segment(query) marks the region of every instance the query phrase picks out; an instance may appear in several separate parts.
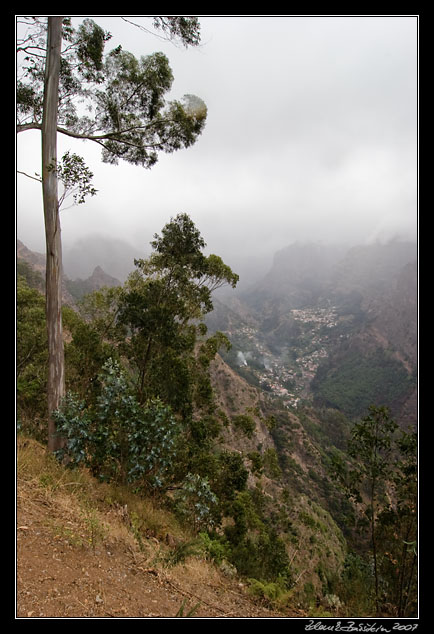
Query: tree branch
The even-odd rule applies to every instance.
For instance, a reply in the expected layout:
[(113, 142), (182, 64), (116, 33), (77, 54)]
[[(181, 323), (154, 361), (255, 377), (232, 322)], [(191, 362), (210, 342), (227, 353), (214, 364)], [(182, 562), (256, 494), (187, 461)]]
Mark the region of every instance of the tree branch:
[(17, 173), (24, 175), (27, 177), (37, 181), (37, 182), (42, 183), (42, 179), (40, 178), (35, 177), (37, 176), (32, 176), (26, 173), (19, 170), (17, 170)]
[[(144, 126), (134, 126), (121, 130), (114, 131), (101, 134), (92, 134), (80, 133), (58, 126), (57, 131), (67, 136), (79, 139), (98, 141), (107, 140), (113, 140), (120, 143), (131, 144), (131, 142), (121, 138), (119, 138), (123, 135), (136, 130), (145, 130), (149, 129), (158, 122), (152, 122), (148, 125)], [(23, 124), (17, 124), (17, 133), (27, 130), (34, 129), (42, 130), (42, 124), (34, 122)], [(159, 142), (148, 146), (149, 147), (154, 147), (160, 145)], [(162, 123), (161, 119), (158, 123)]]

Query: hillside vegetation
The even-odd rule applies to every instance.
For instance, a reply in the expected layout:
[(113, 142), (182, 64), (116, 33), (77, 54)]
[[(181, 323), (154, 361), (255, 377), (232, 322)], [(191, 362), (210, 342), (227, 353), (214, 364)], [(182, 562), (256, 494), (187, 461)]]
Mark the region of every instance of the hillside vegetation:
[[(417, 611), (417, 504), (415, 433), (394, 422), (388, 409), (365, 399), (361, 404), (351, 390), (364, 388), (345, 356), (336, 377), (336, 364), (327, 369), (330, 350), (325, 339), (330, 318), (338, 327), (338, 312), (329, 308), (296, 308), (294, 315), (266, 309), (261, 320), (240, 302), (237, 310), (219, 313), (228, 329), (208, 331), (203, 319), (213, 311), (212, 292), (224, 285), (235, 287), (239, 277), (216, 255), (203, 256), (205, 242), (185, 213), (170, 221), (152, 243), (151, 257), (135, 261), (136, 268), (123, 285), (115, 285), (99, 270), (93, 277), (110, 283), (81, 297), (85, 284), (63, 313), (68, 395), (55, 417), (62, 448), (54, 455), (46, 454), (46, 367), (47, 353), (42, 279), (29, 258), (19, 263), (17, 291), (18, 515), (18, 549), (17, 608), (20, 616), (411, 616)], [(398, 351), (377, 365), (390, 373), (394, 401), (400, 401), (402, 389), (395, 379), (406, 382), (412, 354)], [(369, 389), (388, 383), (373, 363), (361, 374)], [(320, 406), (305, 398), (316, 370), (323, 401)], [(237, 336), (255, 347), (242, 367), (237, 360)], [(291, 362), (281, 367), (285, 346), (304, 351), (303, 364), (295, 352)], [(300, 384), (304, 398), (295, 406), (288, 406), (288, 392)], [(361, 421), (346, 415), (351, 406), (361, 414)], [(261, 381), (267, 371), (269, 386)]]
[(42, 445), (32, 439), (19, 436), (17, 460), (17, 617), (166, 617), (264, 618), (304, 616), (304, 612), (286, 607), (281, 611), (267, 607), (249, 589), (249, 584), (238, 579), (229, 565), (216, 565), (208, 554), (205, 541), (181, 525), (173, 515), (151, 499), (136, 495), (126, 487), (99, 483), (84, 469), (72, 471), (58, 464)]

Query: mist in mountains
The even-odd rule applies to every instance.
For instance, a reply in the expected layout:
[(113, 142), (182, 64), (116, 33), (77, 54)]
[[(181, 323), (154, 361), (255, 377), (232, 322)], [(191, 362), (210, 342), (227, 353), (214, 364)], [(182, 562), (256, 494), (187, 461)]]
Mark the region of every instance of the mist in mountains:
[[(249, 254), (235, 249), (226, 255), (216, 251), (240, 278), (236, 290), (223, 288), (218, 293), (218, 297), (250, 293), (273, 297), (290, 293), (293, 288), (303, 289), (307, 294), (314, 294), (331, 282), (343, 291), (368, 283), (378, 284), (384, 276), (398, 267), (417, 259), (417, 243), (412, 241), (393, 239), (386, 242), (379, 241), (362, 245), (351, 243), (295, 242), (276, 252), (263, 253), (253, 252)], [(79, 278), (84, 279), (92, 275), (95, 267), (99, 266), (108, 274), (123, 282), (134, 268), (134, 259), (148, 257), (152, 251), (149, 243), (140, 247), (120, 238), (114, 238), (95, 233), (65, 245), (63, 249), (63, 263), (65, 275), (72, 280)]]
[(63, 247), (63, 265), (65, 274), (71, 279), (84, 278), (89, 277), (97, 266), (101, 267), (105, 272), (123, 282), (134, 268), (134, 259), (144, 257), (145, 254), (125, 240), (105, 237), (97, 234), (92, 234)]
[(295, 243), (277, 252), (270, 269), (246, 289), (220, 295), (214, 303), (214, 312), (206, 318), (210, 330), (223, 330), (232, 341), (233, 351), (224, 358), (250, 382), (286, 399), (287, 405), (297, 407), (305, 398), (319, 405), (338, 409), (351, 418), (361, 416), (370, 404), (388, 405), (402, 424), (415, 424), (417, 415), (417, 243), (394, 240), (389, 242), (354, 246)]

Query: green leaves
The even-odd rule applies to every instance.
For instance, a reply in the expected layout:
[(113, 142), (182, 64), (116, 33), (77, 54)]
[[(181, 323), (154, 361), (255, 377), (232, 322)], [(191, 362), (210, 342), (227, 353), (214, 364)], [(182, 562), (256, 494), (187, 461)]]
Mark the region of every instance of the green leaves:
[(207, 112), (205, 104), (198, 97), (185, 97), (184, 103), (177, 101), (166, 103), (165, 96), (172, 87), (173, 75), (166, 56), (159, 52), (138, 59), (129, 52), (117, 49), (108, 55), (104, 68), (105, 79), (102, 89), (95, 92), (96, 102), (95, 118), (93, 128), (100, 132), (100, 142), (103, 147), (103, 161), (114, 163), (122, 159), (134, 164), (149, 168), (156, 162), (159, 150), (168, 153), (192, 145), (204, 127)]
[(69, 195), (72, 195), (75, 204), (83, 204), (88, 195), (92, 196), (96, 195), (97, 191), (92, 185), (93, 174), (86, 165), (83, 158), (76, 154), (66, 151), (62, 157), (61, 161), (57, 166), (57, 174), (59, 179), (63, 185), (64, 191), (62, 195), (59, 199), (59, 207)]
[(110, 33), (106, 32), (91, 19), (86, 18), (78, 28), (76, 39), (76, 52), (79, 63), (79, 68), (81, 73), (87, 81), (93, 80), (98, 82), (102, 81), (102, 77), (100, 73), (103, 67), (103, 55), (105, 43), (111, 38)]
[[(102, 160), (115, 165), (120, 159), (149, 169), (157, 162), (159, 152), (169, 153), (192, 145), (201, 133), (206, 122), (207, 108), (201, 98), (186, 94), (182, 100), (167, 101), (166, 97), (172, 86), (173, 74), (166, 56), (160, 52), (138, 58), (119, 46), (104, 56), (104, 48), (111, 35), (87, 17), (75, 31), (71, 26), (70, 20), (66, 18), (63, 25), (63, 39), (69, 43), (63, 50), (60, 65), (58, 131), (69, 136), (94, 141), (102, 147)], [(18, 49), (28, 53), (23, 63), (23, 78), (18, 82), (17, 99), (18, 131), (35, 128), (39, 129), (41, 125), (44, 81), (44, 55), (35, 54), (35, 47), (22, 46)], [(200, 38), (197, 17), (170, 16), (155, 19), (154, 25), (187, 45), (197, 45)], [(34, 41), (39, 43), (40, 22), (34, 18)], [(83, 102), (88, 115), (79, 114), (78, 104)]]
[(191, 16), (159, 16), (154, 18), (154, 27), (168, 33), (171, 38), (179, 38), (185, 47), (189, 45), (196, 46), (200, 43), (200, 25), (197, 17)]
[(417, 437), (415, 433), (400, 430), (386, 407), (371, 406), (367, 415), (353, 427), (348, 449), (351, 460), (347, 461), (341, 452), (336, 451), (331, 460), (332, 471), (347, 494), (357, 505), (356, 510), (364, 515), (370, 530), (370, 535), (376, 610), (380, 605), (380, 599), (393, 605), (398, 615), (406, 616), (409, 610), (414, 609), (415, 595), (412, 585), (415, 572), (415, 560), (403, 546), (417, 538)]
[(192, 521), (196, 530), (203, 529), (212, 526), (213, 522), (212, 513), (218, 502), (218, 499), (211, 489), (207, 479), (195, 474), (188, 473), (184, 481), (181, 488), (176, 495), (177, 510), (182, 516), (186, 516), (190, 522)]
[(186, 213), (178, 215), (163, 227), (161, 235), (156, 234), (151, 244), (154, 251), (147, 260), (141, 259), (135, 261), (137, 269), (130, 277), (122, 292), (119, 313), (119, 320), (129, 328), (131, 336), (125, 349), (138, 370), (139, 400), (155, 396), (162, 398), (184, 416), (190, 415), (193, 405), (200, 407), (209, 405), (211, 389), (208, 376), (209, 365), (221, 345), (231, 345), (220, 332), (209, 338), (198, 347), (196, 342), (206, 334), (206, 328), (202, 321), (204, 315), (213, 309), (211, 294), (214, 289), (226, 283), (236, 284), (238, 278), (218, 256), (205, 256), (202, 251), (206, 244), (199, 231)]
[(178, 448), (177, 442), (180, 432), (180, 428), (169, 407), (157, 399), (152, 400), (142, 408), (131, 392), (126, 375), (118, 363), (110, 359), (104, 366), (99, 378), (102, 388), (94, 406), (90, 407), (69, 392), (61, 408), (54, 414), (59, 434), (67, 440), (65, 446), (57, 452), (58, 459), (64, 460), (67, 456), (70, 467), (82, 464), (89, 467), (96, 476), (103, 480), (112, 480), (124, 482), (145, 482), (151, 487), (162, 488), (170, 480), (174, 459)]
[[(20, 414), (28, 412), (32, 421), (39, 415), (45, 415), (46, 405), (44, 396), (46, 388), (46, 367), (48, 356), (44, 296), (37, 290), (29, 286), (24, 276), (19, 274), (17, 278), (16, 296), (17, 302), (16, 341), (17, 404)], [(19, 266), (19, 271), (27, 272), (28, 280), (36, 279), (32, 276), (30, 267)]]
[(365, 417), (353, 427), (352, 436), (349, 446), (349, 455), (356, 459), (359, 466), (360, 477), (372, 480), (376, 480), (387, 475), (391, 467), (389, 459), (392, 448), (392, 443), (393, 435), (398, 427), (394, 420), (391, 419), (387, 408), (371, 406), (369, 409), (369, 415)]

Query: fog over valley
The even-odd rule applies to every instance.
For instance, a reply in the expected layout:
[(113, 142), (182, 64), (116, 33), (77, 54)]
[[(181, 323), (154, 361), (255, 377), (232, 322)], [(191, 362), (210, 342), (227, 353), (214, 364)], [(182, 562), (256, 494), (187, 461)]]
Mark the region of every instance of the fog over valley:
[[(203, 133), (192, 147), (169, 154), (160, 153), (157, 164), (148, 170), (121, 162), (117, 166), (101, 163), (100, 146), (59, 135), (59, 157), (68, 149), (82, 155), (94, 175), (93, 184), (98, 193), (83, 204), (61, 210), (61, 222), (66, 274), (85, 276), (98, 263), (112, 275), (125, 276), (127, 252), (144, 256), (154, 235), (178, 213), (189, 213), (207, 243), (207, 251), (218, 254), (245, 278), (270, 268), (275, 252), (297, 241), (355, 245), (392, 239), (417, 240), (417, 16), (200, 16), (201, 46), (186, 49), (145, 32), (116, 16), (97, 16), (94, 20), (113, 35), (106, 48), (122, 47), (138, 56), (160, 51), (166, 54), (175, 77), (169, 99), (192, 93), (203, 99), (209, 112)], [(33, 251), (45, 252), (41, 189), (36, 180), (17, 174), (17, 236)], [(34, 130), (17, 135), (17, 169), (31, 176), (40, 169), (40, 132)], [(111, 239), (112, 260), (119, 260), (112, 271), (104, 254), (104, 241)], [(135, 21), (150, 28), (150, 18), (141, 16)], [(103, 238), (99, 248), (95, 236)]]
[(108, 16), (17, 16), (16, 264), (17, 618), (201, 618), (390, 619), (395, 629), (415, 629), (401, 619), (419, 619), (419, 429), (419, 371), (418, 15)]

